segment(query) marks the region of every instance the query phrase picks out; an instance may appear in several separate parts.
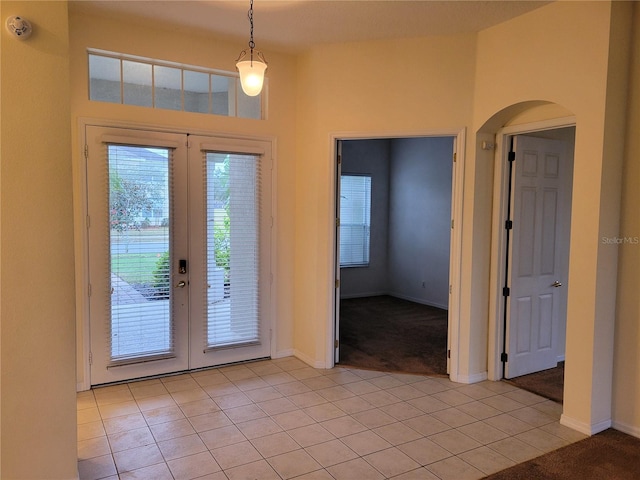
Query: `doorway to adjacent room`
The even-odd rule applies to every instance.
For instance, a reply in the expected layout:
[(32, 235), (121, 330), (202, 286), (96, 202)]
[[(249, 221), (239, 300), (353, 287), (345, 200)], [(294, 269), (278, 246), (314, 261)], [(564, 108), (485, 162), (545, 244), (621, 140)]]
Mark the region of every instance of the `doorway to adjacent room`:
[(338, 338), (336, 363), (364, 368), (443, 375), (447, 374), (451, 250), (455, 136), (450, 136), (339, 140), (336, 182), (337, 254), (336, 333)]

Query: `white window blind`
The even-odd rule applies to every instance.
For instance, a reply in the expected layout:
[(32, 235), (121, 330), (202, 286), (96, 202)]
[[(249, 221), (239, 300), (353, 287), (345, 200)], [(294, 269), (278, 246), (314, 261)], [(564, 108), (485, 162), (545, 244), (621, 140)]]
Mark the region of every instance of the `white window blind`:
[(106, 330), (112, 365), (172, 356), (174, 346), (170, 294), (170, 199), (171, 191), (170, 170), (172, 149), (165, 149), (111, 144), (107, 146), (108, 165), (110, 269), (105, 269), (110, 275), (111, 292), (109, 309), (110, 313)]
[(252, 155), (205, 152), (204, 157), (206, 220), (206, 276), (207, 292), (205, 300), (205, 350), (259, 343), (260, 320), (258, 279), (259, 269), (260, 157)]
[(366, 266), (369, 262), (370, 239), (371, 191), (371, 177), (366, 175), (341, 175), (340, 188), (340, 266)]

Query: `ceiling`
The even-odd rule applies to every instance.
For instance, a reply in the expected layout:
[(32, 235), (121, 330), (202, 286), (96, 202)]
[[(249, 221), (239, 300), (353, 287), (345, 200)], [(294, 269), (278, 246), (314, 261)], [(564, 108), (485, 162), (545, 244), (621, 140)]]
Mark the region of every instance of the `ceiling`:
[[(541, 0), (533, 1), (505, 0), (482, 1), (450, 0), (446, 1), (424, 0), (295, 0), (291, 1), (269, 0), (254, 0), (254, 39), (259, 50), (275, 49), (287, 52), (299, 52), (317, 45), (335, 43), (475, 32), (508, 20), (549, 3)], [(201, 1), (183, 0), (82, 0), (70, 2), (72, 11), (80, 13), (94, 13), (116, 18), (151, 21), (176, 31), (210, 33), (248, 43), (249, 25), (247, 14), (250, 0), (205, 0)]]

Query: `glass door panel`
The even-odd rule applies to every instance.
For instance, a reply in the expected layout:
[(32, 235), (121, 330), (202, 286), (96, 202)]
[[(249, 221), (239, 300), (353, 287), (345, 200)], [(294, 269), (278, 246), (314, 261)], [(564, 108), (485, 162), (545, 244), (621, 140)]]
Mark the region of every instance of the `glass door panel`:
[(206, 328), (207, 348), (218, 348), (259, 342), (258, 277), (259, 262), (258, 249), (259, 196), (257, 190), (258, 176), (256, 156), (221, 153), (205, 153), (207, 188), (206, 192), (207, 218), (206, 258), (207, 270), (207, 315)]
[(109, 181), (109, 209), (111, 264), (111, 344), (110, 362), (114, 364), (171, 355), (174, 349), (169, 282), (169, 160), (172, 150), (124, 145), (108, 145)]

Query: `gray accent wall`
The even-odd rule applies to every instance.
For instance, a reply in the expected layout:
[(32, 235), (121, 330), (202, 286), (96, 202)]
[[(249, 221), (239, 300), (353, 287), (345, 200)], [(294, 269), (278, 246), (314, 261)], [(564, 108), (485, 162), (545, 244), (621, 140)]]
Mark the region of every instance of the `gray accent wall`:
[(389, 214), (390, 140), (386, 139), (376, 140), (355, 140), (343, 141), (342, 150), (342, 174), (364, 174), (371, 175), (371, 217), (370, 262), (368, 267), (349, 267), (341, 269), (341, 298), (383, 295), (388, 293), (389, 284), (388, 277), (388, 232)]
[(370, 174), (372, 178), (371, 249), (369, 267), (341, 268), (341, 299), (386, 294), (446, 309), (448, 304), (449, 266), (453, 137), (421, 137), (413, 138), (342, 141), (342, 173)]

